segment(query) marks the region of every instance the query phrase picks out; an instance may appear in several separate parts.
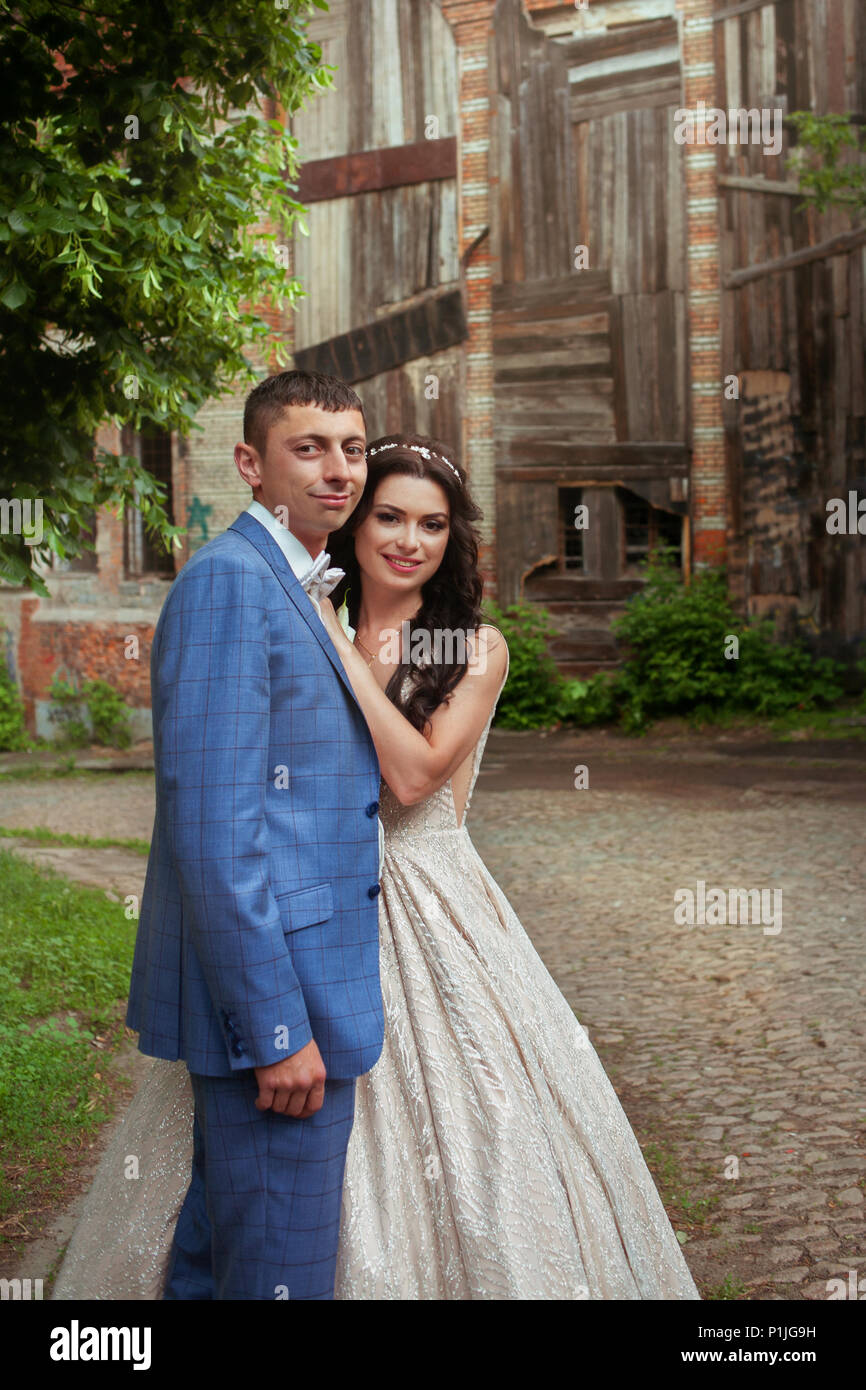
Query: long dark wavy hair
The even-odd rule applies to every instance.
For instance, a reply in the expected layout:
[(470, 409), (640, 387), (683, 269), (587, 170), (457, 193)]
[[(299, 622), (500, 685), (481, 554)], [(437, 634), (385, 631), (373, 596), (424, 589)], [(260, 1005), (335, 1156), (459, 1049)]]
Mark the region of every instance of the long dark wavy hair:
[[(388, 475), (399, 474), (436, 481), (447, 497), (449, 512), (449, 537), (439, 570), (421, 587), (422, 607), (411, 620), (409, 651), (400, 650), (404, 657), (411, 653), (414, 634), (425, 629), (431, 636), (431, 650), (436, 650), (434, 634), (436, 629), (464, 634), (464, 641), (452, 643), (451, 655), (461, 659), (422, 666), (403, 660), (392, 675), (384, 692), (416, 729), (425, 733), (432, 713), (448, 699), (464, 675), (470, 655), (465, 640), (481, 623), (482, 582), (478, 570), (479, 535), (474, 525), (483, 515), (470, 495), (462, 469), (456, 474), (445, 460), (452, 458), (446, 446), (435, 439), (413, 434), (397, 434), (380, 437), (367, 446), (368, 475), (361, 501), (348, 521), (329, 538), (328, 548), (334, 565), (343, 568), (347, 574), (330, 596), (336, 609), (348, 591), (349, 622), (357, 629), (361, 592), (360, 570), (355, 557), (354, 534), (371, 511), (378, 487)], [(401, 694), (407, 672), (413, 676), (404, 700)], [(427, 450), (426, 456), (414, 451), (419, 448)]]

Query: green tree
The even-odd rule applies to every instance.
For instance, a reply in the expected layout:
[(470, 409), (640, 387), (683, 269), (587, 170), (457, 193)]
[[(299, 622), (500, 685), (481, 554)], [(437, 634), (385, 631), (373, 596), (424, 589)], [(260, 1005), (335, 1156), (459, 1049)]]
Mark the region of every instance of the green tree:
[(831, 206), (843, 207), (853, 215), (866, 209), (866, 159), (852, 159), (846, 152), (852, 149), (865, 154), (864, 137), (866, 129), (849, 114), (834, 113), (818, 116), (808, 110), (791, 113), (790, 122), (797, 132), (798, 143), (789, 154), (788, 161), (797, 175), (800, 187), (807, 200), (823, 213)]
[(96, 0), (92, 7), (55, 0), (26, 0), (12, 6), (0, 1), (0, 278), (0, 499), (42, 500), (42, 536), (35, 545), (12, 533), (7, 506), (0, 536), (0, 577), (45, 591), (31, 567), (32, 556), (74, 556), (89, 546), (88, 526), (95, 506), (138, 506), (149, 528), (170, 544), (173, 535), (159, 487), (134, 459), (95, 448), (94, 433), (105, 420), (137, 430), (149, 423), (188, 434), (200, 405), (250, 374), (249, 352), (274, 333), (257, 306), (284, 307), (302, 292), (288, 271), (285, 247), (303, 209), (293, 196), (298, 159), (297, 143), (276, 116), (279, 107), (289, 115), (333, 77), (304, 29), (309, 11), (328, 8), (321, 0), (284, 0), (280, 5), (229, 0), (210, 6), (183, 0)]

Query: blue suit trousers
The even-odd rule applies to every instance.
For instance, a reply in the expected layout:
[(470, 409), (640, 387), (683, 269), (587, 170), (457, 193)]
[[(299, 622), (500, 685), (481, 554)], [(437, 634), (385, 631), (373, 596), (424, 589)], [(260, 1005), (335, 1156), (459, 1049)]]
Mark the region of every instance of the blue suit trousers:
[(166, 1300), (328, 1300), (333, 1298), (346, 1153), (354, 1117), (355, 1079), (326, 1079), (323, 1107), (311, 1117), (298, 1119), (255, 1108), (258, 1086), (253, 1069), (227, 1078), (190, 1073), (195, 1101), (193, 1169), (191, 1183), (177, 1223), (163, 1296)]

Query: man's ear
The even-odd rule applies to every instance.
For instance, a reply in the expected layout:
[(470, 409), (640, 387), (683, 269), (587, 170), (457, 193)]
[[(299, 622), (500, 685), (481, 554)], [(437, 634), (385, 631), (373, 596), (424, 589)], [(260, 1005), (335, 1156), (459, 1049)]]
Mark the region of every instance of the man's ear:
[(260, 458), (256, 449), (248, 443), (236, 443), (234, 450), (234, 460), (241, 478), (254, 490), (261, 486)]

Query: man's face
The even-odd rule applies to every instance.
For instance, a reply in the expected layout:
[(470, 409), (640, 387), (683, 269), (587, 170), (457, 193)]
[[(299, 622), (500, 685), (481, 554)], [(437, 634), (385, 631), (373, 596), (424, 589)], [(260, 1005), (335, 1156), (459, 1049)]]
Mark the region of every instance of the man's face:
[(278, 420), (270, 426), (263, 454), (249, 444), (235, 445), (235, 462), (242, 477), (252, 487), (254, 498), (275, 515), (315, 556), (322, 548), (327, 535), (342, 526), (360, 501), (367, 475), (364, 420), (359, 410), (327, 411), (315, 405), (287, 406)]

